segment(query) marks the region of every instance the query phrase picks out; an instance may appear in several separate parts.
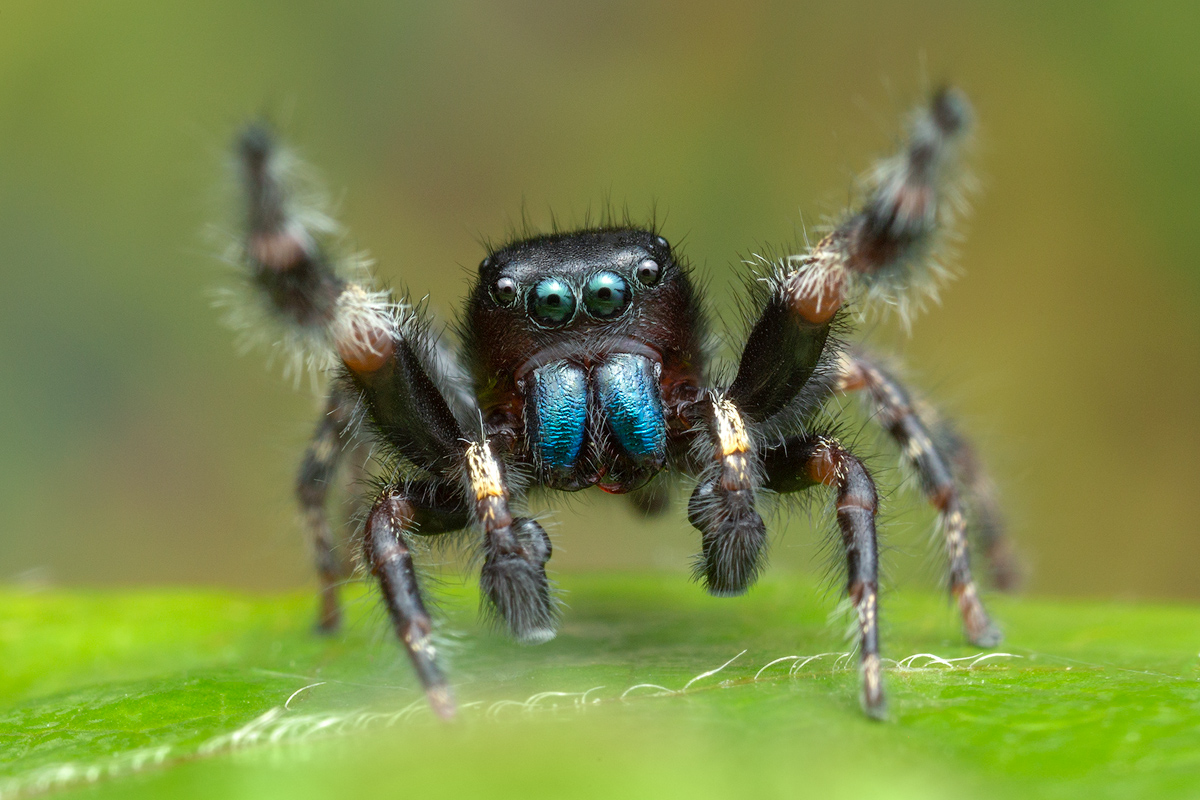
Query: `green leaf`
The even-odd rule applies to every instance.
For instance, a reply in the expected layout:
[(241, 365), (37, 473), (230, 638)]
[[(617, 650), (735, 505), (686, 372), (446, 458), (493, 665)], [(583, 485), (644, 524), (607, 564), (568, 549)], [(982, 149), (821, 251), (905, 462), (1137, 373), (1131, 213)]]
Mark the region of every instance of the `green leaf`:
[(940, 598), (904, 590), (884, 596), (885, 654), (898, 661), (886, 673), (892, 720), (873, 724), (857, 710), (855, 670), (832, 608), (836, 600), (804, 580), (769, 579), (744, 598), (717, 600), (677, 577), (568, 575), (561, 578), (569, 606), (559, 638), (538, 648), (515, 645), (476, 623), (472, 589), (444, 586), (442, 645), (462, 708), (453, 725), (432, 718), (369, 593), (351, 591), (347, 631), (328, 639), (310, 632), (314, 604), (309, 596), (255, 598), (214, 592), (0, 593), (0, 798), (46, 793), (98, 797), (334, 797), (383, 792), (388, 796), (757, 797), (1186, 797), (1200, 793), (1200, 612), (1191, 608), (993, 598), (993, 611), (1006, 625), (1008, 641), (990, 657), (961, 643), (952, 609)]

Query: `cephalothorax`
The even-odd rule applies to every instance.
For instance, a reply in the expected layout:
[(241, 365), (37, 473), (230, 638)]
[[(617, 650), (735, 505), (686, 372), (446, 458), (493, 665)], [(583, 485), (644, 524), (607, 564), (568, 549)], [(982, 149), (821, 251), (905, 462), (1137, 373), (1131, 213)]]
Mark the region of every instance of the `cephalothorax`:
[(740, 595), (753, 584), (764, 562), (767, 534), (755, 504), (763, 493), (793, 493), (824, 485), (833, 490), (851, 601), (857, 614), (864, 709), (877, 718), (885, 711), (877, 630), (878, 598), (875, 485), (863, 464), (829, 432), (829, 401), (838, 395), (861, 393), (876, 419), (899, 444), (942, 520), (951, 584), (970, 642), (987, 646), (999, 641), (971, 576), (966, 533), (970, 514), (1001, 585), (1013, 574), (986, 482), (962, 439), (917, 410), (905, 389), (871, 358), (840, 340), (851, 301), (892, 303), (904, 314), (936, 287), (935, 243), (959, 200), (947, 175), (969, 113), (962, 95), (945, 89), (913, 117), (905, 150), (870, 173), (866, 201), (809, 250), (771, 263), (732, 382), (715, 382), (709, 369), (701, 302), (682, 257), (657, 231), (625, 223), (524, 237), (487, 253), (462, 315), (457, 356), (432, 333), (426, 314), (371, 287), (370, 275), (329, 254), (327, 221), (293, 206), (285, 160), (262, 128), (249, 129), (238, 142), (248, 202), (246, 235), (239, 252), (252, 298), (282, 330), (282, 338), (336, 377), (301, 471), (298, 486), (322, 581), (321, 628), (332, 630), (340, 620), (336, 586), (341, 574), (325, 509), (326, 491), (343, 457), (360, 476), (370, 448), (378, 455), (380, 486), (360, 535), (361, 561), (378, 582), (391, 619), (436, 712), (449, 717), (455, 705), (438, 663), (411, 553), (415, 537), (473, 529), (482, 550), (481, 585), (486, 609), (518, 639), (535, 642), (553, 637), (559, 613), (544, 569), (552, 548), (543, 528), (521, 508), (530, 486), (574, 492), (594, 485), (613, 493), (654, 491), (653, 482), (686, 475), (694, 480), (687, 518), (702, 534), (695, 575), (714, 596)]

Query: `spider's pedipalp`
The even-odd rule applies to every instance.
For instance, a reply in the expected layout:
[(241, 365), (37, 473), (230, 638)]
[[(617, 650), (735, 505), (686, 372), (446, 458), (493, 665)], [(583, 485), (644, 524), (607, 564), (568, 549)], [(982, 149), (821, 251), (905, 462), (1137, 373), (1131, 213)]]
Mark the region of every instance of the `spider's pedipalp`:
[(558, 624), (558, 609), (544, 567), (552, 552), (549, 538), (539, 524), (532, 519), (512, 516), (508, 506), (509, 495), (501, 463), (494, 451), (492, 442), (486, 441), (468, 445), (466, 453), (466, 488), (472, 500), (476, 522), (484, 531), (484, 561), (481, 571), (481, 594), (485, 612), (503, 623), (518, 641), (534, 644), (552, 639), (556, 635)]
[(754, 583), (765, 566), (767, 537), (765, 525), (755, 506), (756, 494), (761, 485), (758, 455), (742, 412), (728, 397), (714, 394), (706, 404), (706, 417), (709, 434), (702, 448), (708, 454), (704, 459), (708, 463), (689, 501), (688, 508), (689, 522), (702, 533), (702, 551), (694, 564), (694, 578), (703, 581), (708, 592), (715, 596), (734, 596), (742, 594)]

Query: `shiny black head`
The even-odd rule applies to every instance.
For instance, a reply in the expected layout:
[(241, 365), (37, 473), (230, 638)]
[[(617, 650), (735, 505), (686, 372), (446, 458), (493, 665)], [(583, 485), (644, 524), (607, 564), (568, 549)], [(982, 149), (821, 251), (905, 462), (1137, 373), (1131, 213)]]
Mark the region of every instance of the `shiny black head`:
[(553, 234), (516, 241), (493, 252), (480, 263), (478, 281), (469, 299), (466, 318), (468, 357), (486, 406), (506, 401), (523, 374), (549, 360), (566, 359), (586, 365), (605, 353), (628, 352), (644, 355), (668, 368), (695, 369), (700, 330), (697, 298), (686, 273), (666, 239), (652, 231), (627, 226)]

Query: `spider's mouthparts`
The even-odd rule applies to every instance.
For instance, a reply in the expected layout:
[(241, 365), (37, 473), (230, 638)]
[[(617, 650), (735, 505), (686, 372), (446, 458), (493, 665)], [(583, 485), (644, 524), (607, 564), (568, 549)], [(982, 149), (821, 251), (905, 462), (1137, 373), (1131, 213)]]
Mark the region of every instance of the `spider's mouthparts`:
[(598, 343), (580, 339), (574, 339), (549, 346), (538, 351), (516, 367), (514, 374), (515, 380), (520, 381), (526, 378), (533, 371), (548, 364), (561, 361), (570, 362), (589, 369), (594, 365), (608, 360), (611, 356), (622, 354), (641, 356), (660, 366), (663, 360), (662, 352), (652, 345), (633, 337), (623, 336), (603, 340)]

